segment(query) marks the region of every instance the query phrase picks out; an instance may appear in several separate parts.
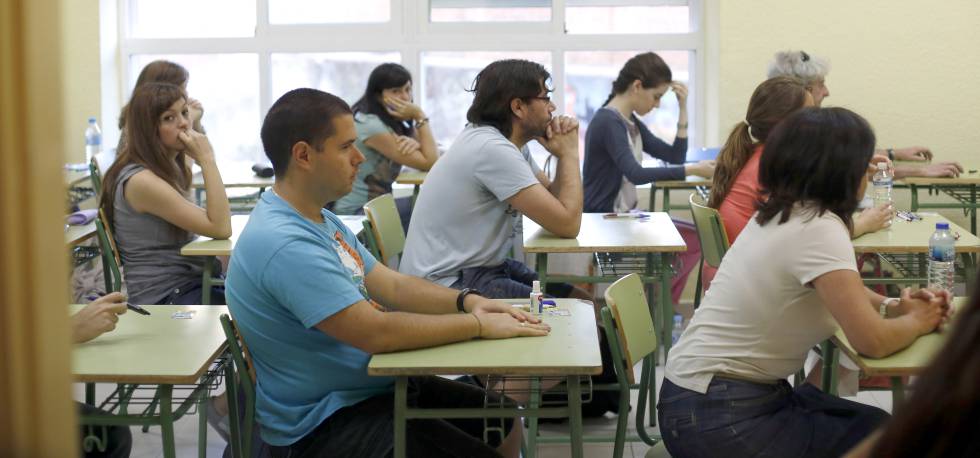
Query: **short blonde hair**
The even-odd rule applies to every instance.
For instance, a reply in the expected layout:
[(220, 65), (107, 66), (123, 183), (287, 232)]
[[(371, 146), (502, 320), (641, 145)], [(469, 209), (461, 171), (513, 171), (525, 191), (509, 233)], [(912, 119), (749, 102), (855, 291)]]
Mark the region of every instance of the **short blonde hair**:
[(828, 62), (824, 59), (810, 55), (802, 50), (796, 51), (785, 51), (777, 52), (768, 67), (768, 78), (773, 78), (779, 76), (785, 76), (794, 77), (803, 80), (807, 85), (824, 79), (829, 71), (830, 67)]

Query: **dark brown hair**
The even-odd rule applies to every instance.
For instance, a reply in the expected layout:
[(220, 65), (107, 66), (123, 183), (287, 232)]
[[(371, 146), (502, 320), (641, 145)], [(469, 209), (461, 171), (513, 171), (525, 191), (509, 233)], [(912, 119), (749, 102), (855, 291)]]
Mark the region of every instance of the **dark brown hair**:
[[(138, 88), (144, 84), (152, 82), (167, 83), (181, 87), (189, 80), (189, 73), (184, 67), (176, 63), (165, 60), (155, 60), (144, 67), (141, 71), (136, 81), (134, 88)], [(127, 107), (124, 106), (120, 114), (118, 122), (118, 126), (120, 130), (124, 129), (126, 121), (126, 115)]]
[(191, 172), (185, 161), (185, 152), (180, 152), (171, 160), (167, 151), (160, 139), (158, 131), (161, 115), (176, 102), (186, 98), (182, 89), (174, 84), (150, 82), (137, 87), (127, 107), (126, 116), (128, 121), (124, 128), (124, 134), (127, 139), (112, 165), (104, 175), (100, 205), (106, 215), (108, 224), (113, 225), (116, 184), (122, 169), (127, 165), (134, 163), (142, 165), (182, 194), (186, 195), (190, 190)]
[(806, 98), (806, 87), (801, 80), (790, 77), (774, 77), (760, 84), (754, 91), (750, 100), (745, 119), (735, 125), (718, 155), (708, 207), (719, 208), (728, 194), (737, 176), (751, 157), (755, 146), (766, 141), (770, 132), (777, 123), (804, 106)]
[(654, 52), (646, 52), (632, 57), (625, 64), (612, 84), (611, 92), (603, 106), (607, 105), (616, 94), (624, 93), (634, 81), (640, 80), (642, 87), (646, 89), (653, 88), (672, 81), (672, 72), (663, 59)]
[(300, 141), (307, 143), (318, 151), (324, 141), (335, 133), (333, 118), (342, 115), (350, 115), (352, 111), (348, 104), (337, 96), (316, 89), (301, 88), (289, 91), (278, 99), (272, 106), (264, 119), (261, 131), (261, 138), (265, 152), (272, 165), (277, 178), (283, 177), (287, 170), (291, 159), (293, 146)]
[(537, 97), (542, 90), (548, 92), (553, 91), (547, 86), (551, 76), (542, 65), (531, 61), (516, 59), (494, 61), (478, 73), (469, 91), (474, 93), (474, 99), (467, 113), (467, 121), (476, 125), (488, 125), (496, 128), (506, 137), (510, 137), (514, 118), (510, 103), (515, 99), (524, 99)]

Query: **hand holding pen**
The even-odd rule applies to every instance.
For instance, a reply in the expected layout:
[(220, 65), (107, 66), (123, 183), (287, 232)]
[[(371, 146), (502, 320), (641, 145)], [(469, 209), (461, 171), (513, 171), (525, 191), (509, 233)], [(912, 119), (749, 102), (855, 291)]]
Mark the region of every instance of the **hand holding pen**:
[[(133, 304), (127, 301), (125, 304), (128, 309), (142, 315), (152, 315), (149, 311), (142, 307), (138, 305)], [(94, 301), (100, 298), (97, 296), (91, 295), (86, 298), (90, 301)]]

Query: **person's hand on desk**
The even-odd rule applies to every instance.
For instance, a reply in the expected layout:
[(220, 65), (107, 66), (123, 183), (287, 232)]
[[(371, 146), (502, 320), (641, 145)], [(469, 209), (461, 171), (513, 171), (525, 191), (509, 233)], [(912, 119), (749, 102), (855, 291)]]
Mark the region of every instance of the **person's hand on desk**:
[(518, 309), (503, 301), (488, 299), (478, 295), (472, 294), (465, 297), (463, 309), (478, 319), (480, 323), (480, 338), (494, 339), (525, 336), (544, 336), (550, 332), (550, 326), (542, 322), (540, 318)]
[(705, 178), (712, 178), (716, 165), (716, 160), (703, 160), (695, 163), (685, 165), (685, 175), (690, 176), (697, 176)]
[(908, 161), (927, 161), (932, 160), (933, 154), (929, 148), (921, 146), (911, 146), (913, 147), (899, 148), (892, 149), (895, 160)]
[(73, 342), (78, 343), (87, 342), (107, 332), (114, 330), (120, 314), (126, 313), (126, 296), (118, 292), (114, 292), (97, 299), (72, 316), (72, 326)]
[(963, 166), (956, 162), (940, 162), (935, 164), (923, 165), (905, 165), (896, 167), (896, 178), (907, 177), (952, 178), (958, 177), (964, 170)]
[(577, 161), (578, 151), (578, 138), (579, 124), (576, 118), (562, 115), (553, 117), (546, 129), (545, 135), (535, 139), (551, 154), (559, 158), (566, 157), (574, 157)]
[(865, 234), (874, 232), (891, 226), (892, 220), (894, 216), (894, 209), (892, 205), (884, 204), (878, 207), (868, 208), (864, 210), (854, 219), (853, 239)]
[(895, 307), (897, 314), (902, 317), (907, 317), (913, 320), (920, 336), (941, 329), (950, 317), (951, 311), (950, 302), (952, 298), (948, 291), (942, 291), (926, 289), (919, 289), (913, 292), (910, 288), (904, 288), (902, 292), (899, 302)]
[(541, 323), (541, 319), (502, 301), (490, 299), (474, 294), (470, 294), (465, 298), (463, 307), (465, 311), (472, 314), (505, 313), (510, 315), (515, 319), (521, 322), (526, 322), (534, 324)]
[(421, 150), (421, 146), (419, 142), (413, 138), (408, 136), (401, 135), (397, 135), (395, 138), (399, 153), (404, 156), (409, 155), (416, 152)]

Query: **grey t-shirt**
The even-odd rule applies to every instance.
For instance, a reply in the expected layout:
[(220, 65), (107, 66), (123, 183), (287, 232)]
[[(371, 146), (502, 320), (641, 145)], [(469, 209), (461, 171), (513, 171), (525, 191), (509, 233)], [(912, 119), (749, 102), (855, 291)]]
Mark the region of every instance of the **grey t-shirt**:
[(469, 125), (461, 133), (445, 155), (429, 171), (415, 204), (403, 255), (400, 264), (400, 272), (421, 277), (445, 286), (451, 286), (458, 278), (459, 272), (464, 268), (499, 265), (504, 262), (519, 229), (521, 215), (505, 201), (518, 192), (539, 182), (536, 176), (540, 169), (532, 158), (527, 148), (519, 149), (494, 127)]

